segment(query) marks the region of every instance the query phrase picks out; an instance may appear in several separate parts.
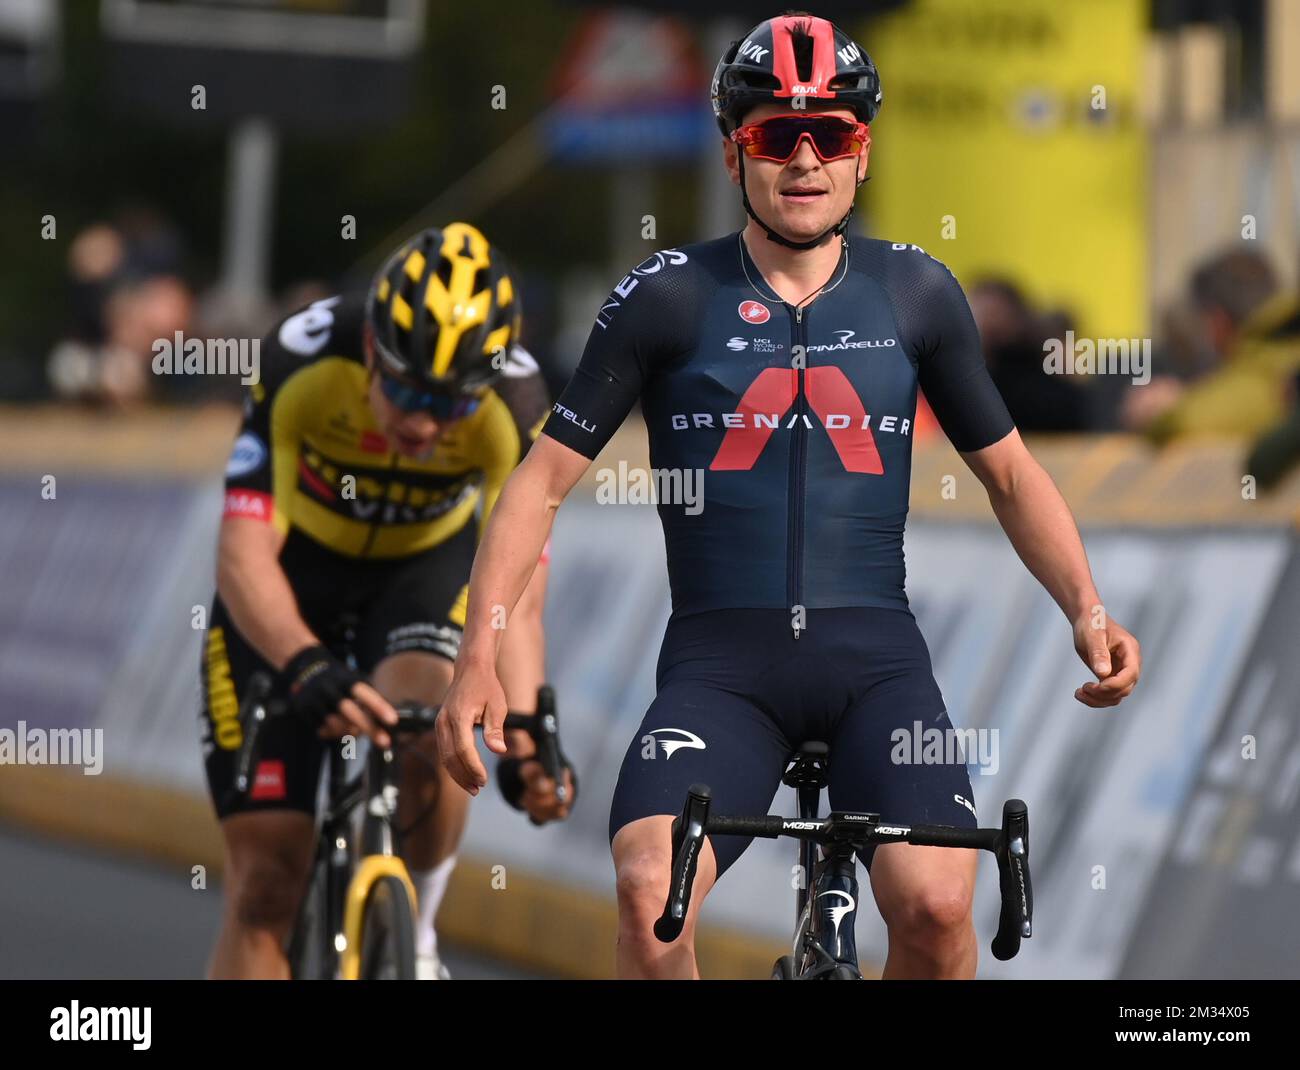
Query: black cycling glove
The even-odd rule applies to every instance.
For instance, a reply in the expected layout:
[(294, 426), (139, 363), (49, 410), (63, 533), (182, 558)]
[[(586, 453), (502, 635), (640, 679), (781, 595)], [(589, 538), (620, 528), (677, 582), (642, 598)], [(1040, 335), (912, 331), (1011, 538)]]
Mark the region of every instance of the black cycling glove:
[(353, 686), (362, 681), (362, 677), (333, 656), (324, 645), (315, 645), (304, 648), (289, 660), (280, 675), (280, 681), (294, 713), (318, 726), (331, 714), (337, 712), (340, 702), (349, 697)]
[[(497, 764), (497, 780), (499, 789), (505, 801), (512, 807), (520, 811), (524, 810), (522, 799), (527, 787), (519, 769), (524, 762), (538, 760), (534, 755), (525, 758), (513, 757), (501, 758)], [(568, 802), (571, 808), (575, 803), (578, 795), (578, 779), (575, 769), (566, 763), (564, 767), (570, 774), (572, 786), (571, 796)]]

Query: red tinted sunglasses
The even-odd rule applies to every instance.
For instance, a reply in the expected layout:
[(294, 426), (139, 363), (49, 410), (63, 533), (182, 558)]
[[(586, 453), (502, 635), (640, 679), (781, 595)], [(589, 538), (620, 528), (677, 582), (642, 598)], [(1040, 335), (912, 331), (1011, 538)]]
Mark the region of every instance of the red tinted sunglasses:
[(870, 143), (869, 126), (862, 122), (853, 123), (837, 116), (776, 116), (760, 122), (739, 127), (729, 136), (749, 157), (785, 163), (795, 153), (801, 140), (807, 135), (819, 160), (825, 162), (855, 156)]

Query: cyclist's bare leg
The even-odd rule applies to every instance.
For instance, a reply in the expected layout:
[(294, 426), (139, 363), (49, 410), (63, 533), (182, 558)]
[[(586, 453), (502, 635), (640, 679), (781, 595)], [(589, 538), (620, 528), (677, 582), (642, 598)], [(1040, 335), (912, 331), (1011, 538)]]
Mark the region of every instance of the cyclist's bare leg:
[(222, 821), (225, 855), (224, 897), (221, 926), (209, 961), (208, 976), (214, 979), (289, 979), (289, 968), (283, 948), (292, 927), (309, 873), (315, 844), (314, 819), (302, 811), (272, 810), (235, 814)]
[(876, 902), (888, 929), (888, 955), (882, 976), (887, 979), (945, 979), (974, 977), (978, 960), (977, 942), (972, 919), (972, 905), (979, 852), (972, 850), (896, 844), (877, 846), (869, 875)]
[[(429, 812), (403, 839), (402, 853), (409, 867), (417, 872), (431, 870), (455, 852), (465, 828), (469, 802), (469, 795), (454, 782), (438, 760), (434, 734), (428, 731), (417, 740), (407, 741), (402, 760), (397, 827), (405, 829), (429, 808)], [(453, 662), (433, 654), (413, 651), (396, 654), (382, 660), (372, 674), (371, 682), (391, 703), (413, 701), (426, 705), (436, 705), (441, 702), (451, 681)]]
[(619, 921), (616, 957), (617, 973), (621, 979), (699, 979), (693, 940), (701, 904), (716, 880), (716, 865), (713, 850), (706, 838), (700, 856), (687, 917), (681, 936), (671, 944), (661, 943), (653, 934), (653, 925), (663, 912), (670, 881), (672, 816), (660, 815), (632, 821), (617, 831), (611, 846), (615, 866)]

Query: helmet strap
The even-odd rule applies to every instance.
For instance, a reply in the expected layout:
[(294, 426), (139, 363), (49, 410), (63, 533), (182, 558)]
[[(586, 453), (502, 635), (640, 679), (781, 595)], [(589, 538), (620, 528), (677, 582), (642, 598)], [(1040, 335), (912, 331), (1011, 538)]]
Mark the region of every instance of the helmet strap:
[[(843, 234), (855, 209), (856, 189), (854, 200), (851, 200), (848, 210), (838, 223), (814, 239), (798, 242), (788, 239), (767, 225), (755, 212), (748, 197), (743, 160), (745, 155), (743, 149), (738, 146), (737, 157), (743, 205), (748, 215), (759, 225), (770, 241), (794, 250), (806, 250), (818, 247), (831, 237)], [(856, 181), (859, 188), (865, 179)]]

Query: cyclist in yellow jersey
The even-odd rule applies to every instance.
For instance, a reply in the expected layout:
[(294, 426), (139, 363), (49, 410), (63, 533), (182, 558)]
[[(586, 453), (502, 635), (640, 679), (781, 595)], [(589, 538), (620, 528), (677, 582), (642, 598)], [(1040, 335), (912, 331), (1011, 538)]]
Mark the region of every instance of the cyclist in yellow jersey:
[[(521, 310), (513, 282), (498, 251), (469, 224), (457, 223), (419, 233), (387, 260), (367, 294), (330, 297), (287, 317), (261, 342), (261, 380), (249, 390), (242, 426), (228, 462), (215, 598), (202, 659), (204, 704), (200, 719), (206, 770), (226, 849), (226, 903), (209, 973), (217, 977), (286, 977), (289, 969), (282, 951), (310, 870), (319, 771), (328, 741), (351, 732), (386, 746), (395, 702), (439, 703), (449, 683), (464, 621), (467, 579), (478, 535), (506, 479), (538, 433), (550, 403), (534, 359), (517, 343)], [(398, 825), (416, 823), (402, 845), (418, 894), (420, 976), (444, 977), (432, 924), (465, 825), (468, 797), (438, 766), (431, 733), (403, 763)], [(547, 570), (544, 552), (524, 597), (506, 623), (499, 669), (513, 709), (530, 710), (544, 673), (541, 613)], [(270, 671), (296, 715), (267, 723), (247, 797), (231, 793), (242, 732), (236, 716), (246, 682), (257, 671)], [(499, 773), (509, 801), (540, 821), (568, 816), (521, 734)]]

